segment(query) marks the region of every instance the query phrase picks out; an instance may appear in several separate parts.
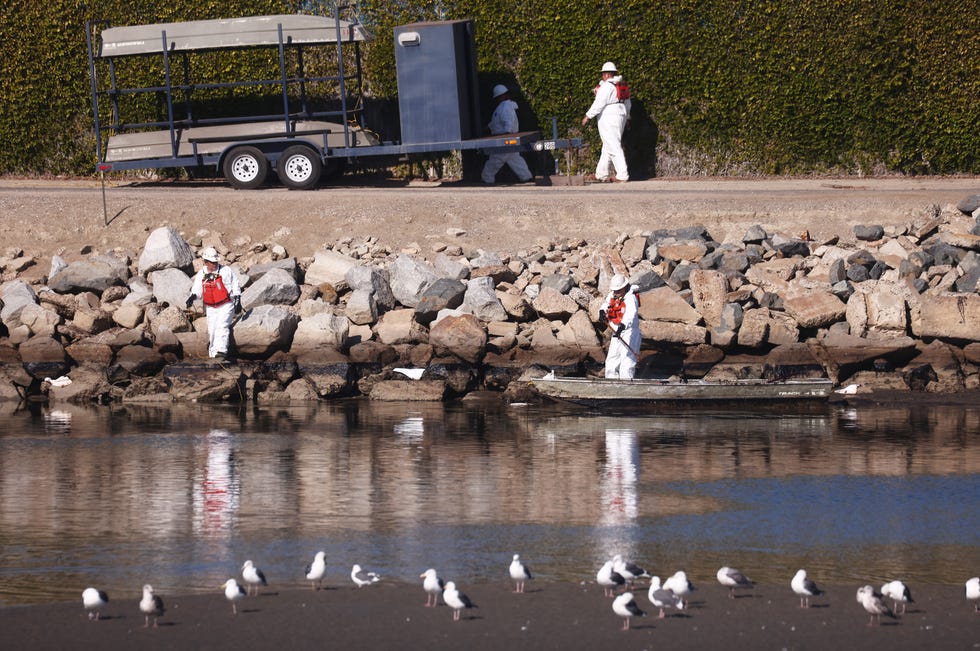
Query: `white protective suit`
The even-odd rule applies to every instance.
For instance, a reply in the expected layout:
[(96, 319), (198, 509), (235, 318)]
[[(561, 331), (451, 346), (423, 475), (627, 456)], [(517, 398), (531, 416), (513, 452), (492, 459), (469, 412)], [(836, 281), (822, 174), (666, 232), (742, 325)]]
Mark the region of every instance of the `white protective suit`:
[[(632, 285), (623, 298), (625, 305), (621, 321), (626, 327), (618, 336), (612, 336), (605, 363), (605, 378), (633, 379), (640, 349), (642, 340), (639, 324), (638, 310), (639, 304), (635, 293), (636, 287)], [(603, 311), (607, 311), (614, 294), (609, 291), (603, 304)], [(618, 324), (610, 322), (610, 327), (614, 333), (618, 328)]]
[[(219, 265), (217, 270), (232, 300), (221, 305), (215, 306), (205, 306), (205, 311), (208, 327), (208, 351), (209, 357), (213, 358), (219, 355), (227, 355), (228, 350), (231, 326), (234, 316), (235, 297), (240, 297), (241, 291), (237, 275), (233, 269), (227, 266)], [(206, 267), (202, 267), (195, 275), (192, 281), (191, 294), (197, 297), (203, 297), (203, 278), (208, 272)]]
[[(530, 181), (533, 177), (526, 162), (518, 151), (501, 153), (492, 153), (486, 162), (481, 175), (483, 183), (491, 184), (495, 182), (496, 175), (505, 164), (509, 165), (521, 182)], [(491, 134), (495, 135), (515, 133), (519, 130), (517, 111), (517, 103), (509, 99), (504, 99), (497, 106), (488, 125)]]
[(597, 88), (595, 99), (585, 115), (590, 119), (598, 117), (598, 129), (602, 144), (600, 156), (595, 173), (596, 179), (602, 181), (609, 180), (610, 163), (614, 169), (617, 180), (625, 181), (629, 179), (628, 167), (622, 145), (622, 137), (631, 108), (631, 101), (627, 99), (621, 102), (618, 98), (616, 82), (623, 80), (621, 76), (616, 76), (601, 82)]

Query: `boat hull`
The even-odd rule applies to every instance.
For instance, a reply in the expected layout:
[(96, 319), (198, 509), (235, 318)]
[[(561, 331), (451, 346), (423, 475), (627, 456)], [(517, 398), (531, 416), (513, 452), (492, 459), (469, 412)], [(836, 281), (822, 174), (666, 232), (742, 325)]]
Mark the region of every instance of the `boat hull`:
[(757, 400), (774, 401), (825, 400), (831, 395), (833, 384), (830, 379), (809, 379), (776, 381), (754, 380), (741, 380), (728, 382), (637, 380), (628, 380), (597, 378), (546, 378), (532, 380), (531, 384), (538, 393), (549, 398), (585, 404), (616, 402), (659, 402), (736, 401)]

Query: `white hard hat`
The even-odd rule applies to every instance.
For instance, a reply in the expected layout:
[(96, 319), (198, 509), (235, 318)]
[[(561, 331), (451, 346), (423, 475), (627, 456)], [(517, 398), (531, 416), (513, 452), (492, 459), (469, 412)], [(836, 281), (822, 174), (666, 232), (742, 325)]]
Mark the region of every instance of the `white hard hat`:
[(492, 98), (496, 98), (500, 96), (509, 92), (508, 88), (502, 84), (498, 84), (493, 87), (492, 92)]
[(201, 253), (201, 258), (206, 261), (217, 263), (220, 259), (218, 254), (214, 247), (206, 247)]
[(601, 72), (603, 73), (608, 72), (615, 73), (619, 72), (616, 66), (612, 61), (607, 61), (602, 65)]
[(628, 284), (628, 279), (621, 274), (616, 273), (612, 278), (610, 282), (610, 291), (616, 291), (625, 288)]

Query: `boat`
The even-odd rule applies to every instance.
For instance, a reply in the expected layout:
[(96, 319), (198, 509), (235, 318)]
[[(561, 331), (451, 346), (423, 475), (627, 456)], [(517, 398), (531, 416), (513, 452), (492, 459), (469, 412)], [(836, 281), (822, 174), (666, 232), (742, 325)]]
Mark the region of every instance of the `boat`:
[(752, 400), (778, 401), (825, 400), (832, 394), (833, 382), (825, 378), (775, 380), (755, 379), (745, 379), (728, 381), (635, 379), (617, 379), (582, 377), (559, 377), (549, 374), (541, 378), (531, 380), (530, 384), (540, 394), (552, 399), (590, 405), (606, 403), (617, 403), (722, 401), (735, 402)]

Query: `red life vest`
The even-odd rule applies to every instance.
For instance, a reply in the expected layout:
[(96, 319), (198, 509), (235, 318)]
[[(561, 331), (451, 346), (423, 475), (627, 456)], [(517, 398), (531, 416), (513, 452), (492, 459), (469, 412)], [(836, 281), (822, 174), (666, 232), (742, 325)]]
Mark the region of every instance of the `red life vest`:
[(626, 304), (624, 298), (616, 298), (614, 295), (610, 300), (606, 310), (606, 317), (609, 322), (616, 325), (620, 324), (624, 315)]
[[(616, 95), (618, 102), (622, 103), (627, 100), (631, 99), (630, 88), (623, 80), (619, 82), (612, 82), (616, 89)], [(593, 94), (597, 94), (602, 82), (593, 89)]]
[(203, 302), (206, 306), (215, 307), (225, 304), (231, 300), (229, 293), (219, 273), (205, 274), (202, 284), (202, 298)]

